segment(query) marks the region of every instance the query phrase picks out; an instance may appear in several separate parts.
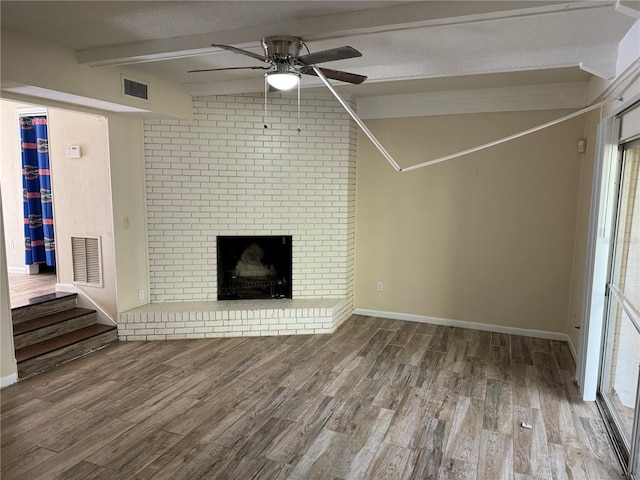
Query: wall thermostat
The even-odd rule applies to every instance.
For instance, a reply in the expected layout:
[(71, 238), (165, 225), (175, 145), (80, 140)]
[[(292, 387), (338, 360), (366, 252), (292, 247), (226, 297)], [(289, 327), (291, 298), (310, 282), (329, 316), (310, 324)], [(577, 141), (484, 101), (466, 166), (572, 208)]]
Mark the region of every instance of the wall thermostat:
[(81, 148), (78, 144), (74, 146), (68, 146), (67, 149), (67, 157), (70, 158), (81, 158), (82, 154), (81, 152)]

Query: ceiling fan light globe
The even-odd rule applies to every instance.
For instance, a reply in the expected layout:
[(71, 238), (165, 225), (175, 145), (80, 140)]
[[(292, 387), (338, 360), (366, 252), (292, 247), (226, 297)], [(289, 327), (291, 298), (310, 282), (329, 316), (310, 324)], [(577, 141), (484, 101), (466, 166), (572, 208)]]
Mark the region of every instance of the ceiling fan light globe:
[(300, 74), (293, 72), (279, 72), (270, 72), (265, 75), (268, 84), (275, 88), (279, 90), (289, 90), (297, 86), (300, 80)]

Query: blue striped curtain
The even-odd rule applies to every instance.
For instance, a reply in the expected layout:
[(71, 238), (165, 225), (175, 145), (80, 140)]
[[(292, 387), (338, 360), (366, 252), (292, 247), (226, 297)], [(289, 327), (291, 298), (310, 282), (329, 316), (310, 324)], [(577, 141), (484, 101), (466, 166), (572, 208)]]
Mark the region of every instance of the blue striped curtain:
[(25, 256), (25, 265), (38, 264), (46, 264), (53, 267), (56, 263), (55, 254), (54, 227), (48, 144), (47, 121), (46, 117), (20, 117), (22, 156), (23, 196), (24, 214)]

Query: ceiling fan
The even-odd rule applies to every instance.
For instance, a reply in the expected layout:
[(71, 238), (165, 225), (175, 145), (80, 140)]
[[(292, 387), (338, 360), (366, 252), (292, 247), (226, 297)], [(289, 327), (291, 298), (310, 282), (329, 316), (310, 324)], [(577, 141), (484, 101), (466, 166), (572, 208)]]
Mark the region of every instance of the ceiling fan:
[(230, 67), (191, 70), (187, 73), (246, 69), (263, 70), (269, 70), (265, 75), (267, 83), (276, 90), (290, 90), (299, 84), (301, 74), (318, 76), (317, 70), (321, 71), (324, 76), (331, 79), (354, 84), (359, 84), (366, 80), (367, 76), (336, 70), (316, 67), (315, 64), (363, 56), (359, 51), (349, 46), (340, 47), (303, 55), (299, 55), (302, 46), (306, 46), (301, 38), (293, 36), (277, 35), (263, 38), (261, 44), (264, 50), (264, 55), (259, 54), (228, 45), (212, 44), (212, 46), (254, 58), (270, 65), (269, 66)]
[[(331, 69), (317, 67), (316, 64), (326, 62), (358, 57), (362, 56), (361, 52), (349, 46), (346, 46), (310, 53), (305, 43), (298, 37), (285, 35), (265, 36), (261, 42), (264, 52), (264, 56), (259, 54), (228, 45), (212, 44), (212, 46), (250, 57), (271, 65), (269, 66), (230, 67), (191, 70), (187, 73), (246, 69), (261, 70), (269, 70), (265, 75), (265, 118), (266, 116), (266, 84), (276, 90), (288, 90), (298, 86), (298, 105), (299, 103), (299, 87), (301, 74), (317, 76), (339, 102), (396, 171), (401, 171), (400, 167), (358, 116), (351, 106), (346, 102), (329, 82), (327, 78), (353, 84), (360, 84), (366, 80), (367, 76)], [(303, 45), (307, 48), (307, 54), (300, 56), (300, 50)]]

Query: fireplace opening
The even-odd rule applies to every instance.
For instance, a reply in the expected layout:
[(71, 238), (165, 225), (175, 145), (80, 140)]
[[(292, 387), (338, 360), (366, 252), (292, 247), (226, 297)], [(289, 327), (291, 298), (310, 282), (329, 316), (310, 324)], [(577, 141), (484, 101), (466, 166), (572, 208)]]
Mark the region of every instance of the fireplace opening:
[(292, 298), (292, 246), (292, 236), (217, 236), (217, 272), (218, 300), (267, 299)]

